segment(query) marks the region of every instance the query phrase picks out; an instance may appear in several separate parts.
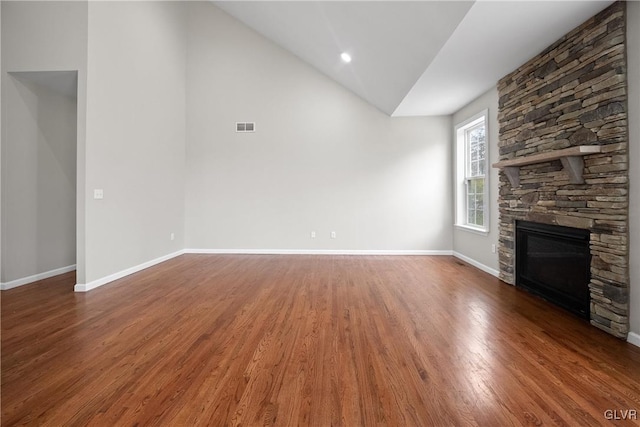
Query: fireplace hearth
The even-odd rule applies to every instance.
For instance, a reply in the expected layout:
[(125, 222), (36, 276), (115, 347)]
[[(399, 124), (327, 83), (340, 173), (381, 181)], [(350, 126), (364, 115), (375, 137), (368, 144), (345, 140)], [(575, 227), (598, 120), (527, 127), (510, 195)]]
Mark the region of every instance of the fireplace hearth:
[(553, 303), (585, 319), (589, 319), (589, 305), (590, 299), (589, 290), (591, 257), (589, 247), (589, 240), (590, 234), (588, 230), (524, 221), (516, 221), (516, 285)]

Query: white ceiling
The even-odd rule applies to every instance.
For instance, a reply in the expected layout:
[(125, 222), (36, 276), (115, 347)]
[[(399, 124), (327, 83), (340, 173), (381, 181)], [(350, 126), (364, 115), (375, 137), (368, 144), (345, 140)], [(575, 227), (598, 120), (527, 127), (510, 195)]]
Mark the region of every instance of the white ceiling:
[[(214, 1), (216, 5), (266, 37), (299, 57), (389, 115), (402, 116), (451, 114), (493, 86), (502, 77), (512, 71), (571, 30), (613, 2), (612, 0), (532, 1), (517, 0), (503, 1), (475, 1)], [(353, 59), (348, 65), (340, 61), (341, 52), (349, 52)]]
[(477, 1), (428, 67), (394, 112), (393, 116), (436, 115), (453, 113), (496, 84), (498, 80), (516, 69), (595, 14), (610, 5), (614, 1)]

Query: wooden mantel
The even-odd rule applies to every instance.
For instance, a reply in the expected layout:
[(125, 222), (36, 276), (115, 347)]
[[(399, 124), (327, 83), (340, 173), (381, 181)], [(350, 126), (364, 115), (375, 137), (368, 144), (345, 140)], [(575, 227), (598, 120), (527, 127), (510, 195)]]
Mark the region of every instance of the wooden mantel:
[(574, 184), (580, 184), (584, 183), (583, 175), (584, 165), (583, 156), (601, 152), (601, 146), (586, 146), (582, 145), (549, 152), (526, 156), (519, 157), (514, 159), (500, 161), (491, 165), (495, 168), (503, 169), (513, 188), (519, 186), (520, 179), (519, 175), (520, 167), (523, 166), (547, 162), (559, 159), (561, 160), (564, 168), (568, 173), (570, 182)]

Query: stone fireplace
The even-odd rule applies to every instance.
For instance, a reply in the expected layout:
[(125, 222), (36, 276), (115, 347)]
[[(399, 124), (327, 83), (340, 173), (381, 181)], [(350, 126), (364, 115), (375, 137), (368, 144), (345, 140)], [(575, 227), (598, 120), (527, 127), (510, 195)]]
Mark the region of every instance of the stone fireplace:
[(516, 262), (515, 242), (517, 221), (557, 225), (589, 231), (590, 267), (588, 317), (593, 325), (621, 338), (626, 338), (628, 331), (629, 294), (628, 217), (628, 147), (626, 61), (626, 4), (618, 1), (571, 32), (498, 83), (499, 101), (498, 117), (500, 162), (493, 166), (501, 167), (499, 191), (500, 231), (499, 246), (500, 276), (506, 283), (515, 284)]

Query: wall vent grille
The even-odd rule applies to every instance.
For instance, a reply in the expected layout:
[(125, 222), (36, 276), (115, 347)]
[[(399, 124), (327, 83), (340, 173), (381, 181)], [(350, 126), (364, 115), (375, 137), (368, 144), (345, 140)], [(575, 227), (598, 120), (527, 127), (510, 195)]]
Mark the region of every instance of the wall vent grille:
[(255, 132), (255, 122), (236, 122), (236, 132), (244, 132), (242, 133), (249, 132)]

